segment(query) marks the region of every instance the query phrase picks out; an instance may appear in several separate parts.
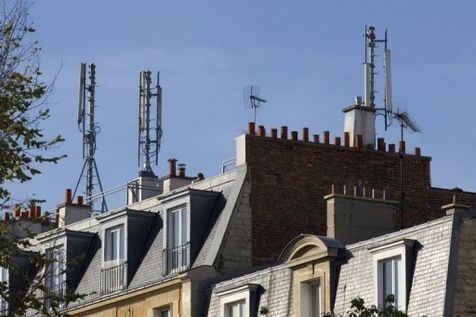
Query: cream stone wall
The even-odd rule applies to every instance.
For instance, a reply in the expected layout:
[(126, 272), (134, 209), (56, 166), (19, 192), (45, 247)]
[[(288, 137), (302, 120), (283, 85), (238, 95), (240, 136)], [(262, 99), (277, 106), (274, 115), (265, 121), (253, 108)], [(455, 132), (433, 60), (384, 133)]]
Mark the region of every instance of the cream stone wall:
[(154, 317), (154, 309), (170, 307), (173, 317), (191, 317), (191, 312), (190, 297), (191, 281), (187, 279), (183, 280), (178, 277), (175, 281), (169, 282), (159, 286), (153, 286), (145, 289), (106, 300), (104, 300), (99, 303), (93, 304), (68, 312), (70, 316), (75, 317)]
[(310, 263), (297, 267), (293, 268), (293, 283), (294, 305), (295, 317), (301, 317), (301, 299), (304, 297), (301, 295), (302, 287), (302, 283), (310, 283), (319, 282), (321, 289), (321, 313), (330, 311), (330, 262), (326, 261), (321, 263)]

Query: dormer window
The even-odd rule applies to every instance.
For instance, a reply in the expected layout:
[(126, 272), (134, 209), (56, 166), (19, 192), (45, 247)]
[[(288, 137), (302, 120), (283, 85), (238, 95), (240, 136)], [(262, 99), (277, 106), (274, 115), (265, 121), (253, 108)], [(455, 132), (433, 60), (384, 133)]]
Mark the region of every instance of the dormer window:
[(166, 223), (166, 248), (164, 251), (164, 274), (168, 274), (174, 272), (178, 272), (189, 267), (189, 214), (185, 205), (183, 207), (167, 210)]
[(46, 268), (45, 283), (46, 289), (46, 293), (44, 294), (45, 306), (49, 308), (52, 297), (56, 298), (60, 297), (64, 295), (66, 290), (66, 264), (65, 249), (63, 245), (62, 245), (45, 250), (49, 264)]
[(45, 281), (47, 287), (50, 292), (58, 293), (62, 293), (64, 289), (66, 264), (65, 266), (65, 250), (63, 246), (52, 248), (47, 250), (47, 257), (50, 263), (47, 268), (46, 277)]
[(394, 300), (393, 305), (400, 310), (405, 311), (407, 304), (407, 298), (409, 282), (411, 279), (411, 273), (409, 269), (412, 263), (412, 251), (415, 240), (403, 239), (392, 243), (370, 248), (369, 250), (372, 255), (373, 261), (374, 283), (374, 294), (377, 306), (383, 308), (389, 304), (386, 300), (389, 295), (394, 295)]
[(125, 232), (124, 225), (120, 224), (109, 228), (106, 228), (104, 232), (104, 251), (103, 268), (101, 271), (101, 294), (107, 294), (122, 290), (126, 285), (126, 280), (127, 264), (125, 250)]
[(125, 261), (125, 255), (124, 226), (120, 225), (105, 230), (105, 267), (109, 267), (114, 266), (121, 264)]

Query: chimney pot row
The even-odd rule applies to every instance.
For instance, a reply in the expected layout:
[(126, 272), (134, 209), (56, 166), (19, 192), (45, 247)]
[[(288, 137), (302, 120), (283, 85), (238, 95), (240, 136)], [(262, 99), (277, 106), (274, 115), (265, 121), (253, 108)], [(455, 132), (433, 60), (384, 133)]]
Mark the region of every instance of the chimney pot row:
[[(374, 188), (369, 189), (363, 186), (350, 186), (344, 185), (341, 187), (339, 187), (332, 183), (331, 188), (331, 194), (339, 194), (347, 196), (349, 195), (354, 197), (358, 197), (387, 200), (385, 199), (387, 199), (385, 190), (379, 191)], [(381, 192), (380, 199), (378, 193), (378, 192)], [(351, 192), (349, 194), (349, 190), (350, 188)], [(340, 189), (342, 189), (342, 192), (340, 192)]]
[[(266, 130), (264, 125), (259, 125), (257, 132), (255, 122), (248, 122), (248, 134), (253, 136), (257, 135), (261, 137), (266, 137)], [(341, 137), (335, 137), (333, 145), (340, 146), (350, 147), (350, 132), (344, 132), (343, 140)], [(355, 136), (354, 147), (362, 149), (365, 148), (371, 150), (376, 149), (370, 144), (363, 144), (363, 136), (359, 134)], [(383, 152), (387, 151), (387, 147), (384, 138), (377, 138), (377, 151)], [(176, 176), (175, 165), (176, 159), (170, 159), (169, 162), (170, 163), (169, 176), (174, 177)], [(280, 138), (284, 140), (288, 140), (288, 126), (281, 126), (280, 133)], [(304, 127), (302, 130), (302, 141), (309, 142), (310, 140), (308, 127)], [(323, 131), (323, 144), (330, 144), (330, 131)], [(292, 141), (299, 141), (299, 135), (298, 131), (291, 131), (290, 136)], [(399, 141), (399, 153), (406, 153), (405, 141)], [(269, 136), (274, 139), (278, 139), (278, 129), (272, 128)], [(395, 144), (388, 144), (388, 151), (390, 153), (396, 153), (396, 148)], [(314, 133), (313, 138), (313, 143), (320, 143), (320, 135)], [(419, 147), (415, 147), (413, 155), (417, 156), (421, 156), (421, 150)]]

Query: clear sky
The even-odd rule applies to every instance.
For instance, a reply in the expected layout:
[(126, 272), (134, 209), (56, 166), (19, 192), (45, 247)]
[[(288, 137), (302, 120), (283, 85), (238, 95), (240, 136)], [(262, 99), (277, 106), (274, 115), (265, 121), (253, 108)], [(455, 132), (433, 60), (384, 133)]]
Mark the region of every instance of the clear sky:
[[(410, 112), (425, 133), (407, 135), (408, 147), (421, 146), (423, 155), (432, 156), (432, 186), (451, 188), (457, 186), (469, 191), (476, 191), (474, 162), (476, 139), (474, 124), (476, 96), (476, 3), (472, 1), (407, 0), (393, 1), (267, 1), (177, 0), (171, 1), (37, 0), (31, 8), (30, 17), (37, 29), (36, 37), (42, 48), (42, 67), (45, 81), (50, 81), (61, 67), (54, 91), (49, 100), (52, 116), (43, 126), (49, 135), (60, 133), (67, 139), (57, 151), (69, 155), (56, 166), (43, 166), (43, 174), (29, 183), (11, 187), (16, 198), (38, 197), (47, 199), (42, 209), (52, 208), (63, 201), (65, 187), (74, 188), (82, 167), (81, 138), (76, 122), (79, 68), (80, 62), (94, 62), (97, 68), (96, 115), (102, 132), (98, 135), (96, 158), (104, 187), (109, 189), (137, 177), (137, 97), (138, 75), (142, 69), (160, 70), (163, 93), (163, 124), (164, 130), (157, 174), (164, 175), (167, 170), (167, 159), (173, 157), (187, 164), (187, 174), (193, 176), (202, 171), (207, 176), (219, 174), (222, 160), (234, 157), (234, 138), (246, 130), (246, 123), (252, 119), (252, 111), (243, 107), (243, 86), (259, 83), (262, 95), (269, 100), (259, 111), (257, 122), (269, 128), (287, 125), (293, 130), (309, 127), (312, 135), (330, 129), (332, 137), (343, 134), (343, 107), (352, 104), (354, 96), (363, 95), (363, 31), (366, 24), (375, 25), (378, 37), (388, 28), (393, 61), (394, 104)], [(377, 120), (378, 134), (392, 144), (398, 141), (396, 125), (385, 133), (382, 120)]]

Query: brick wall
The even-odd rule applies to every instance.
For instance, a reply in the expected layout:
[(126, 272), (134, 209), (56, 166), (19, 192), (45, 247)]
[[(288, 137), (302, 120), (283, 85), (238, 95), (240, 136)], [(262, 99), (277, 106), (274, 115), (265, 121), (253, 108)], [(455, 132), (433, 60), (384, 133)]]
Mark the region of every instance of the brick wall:
[[(398, 153), (387, 151), (384, 141), (379, 142), (380, 151), (361, 148), (297, 140), (297, 132), (292, 133), (293, 140), (287, 140), (287, 132), (281, 137), (267, 137), (264, 128), (260, 127), (258, 135), (246, 134), (246, 161), (251, 180), (252, 231), (253, 265), (261, 264), (275, 260), (287, 242), (301, 233), (326, 234), (326, 204), (322, 196), (330, 193), (333, 183), (337, 188), (358, 186), (358, 190), (373, 188), (386, 191), (387, 199), (400, 200), (400, 163)], [(444, 204), (452, 202), (452, 191), (431, 188), (430, 177), (430, 157), (420, 156), (420, 149), (415, 149), (416, 155), (404, 155), (404, 175), (406, 198), (404, 213), (404, 227), (412, 226), (444, 215), (440, 208)], [(476, 194), (460, 193), (464, 197), (467, 204), (476, 206)], [(329, 140), (328, 133), (321, 141)], [(274, 131), (273, 136), (278, 134)]]

